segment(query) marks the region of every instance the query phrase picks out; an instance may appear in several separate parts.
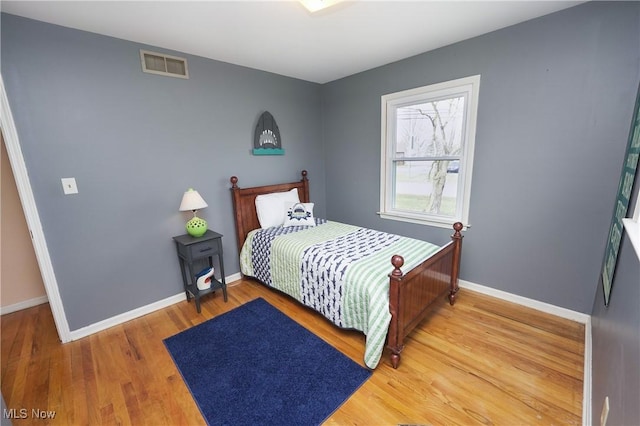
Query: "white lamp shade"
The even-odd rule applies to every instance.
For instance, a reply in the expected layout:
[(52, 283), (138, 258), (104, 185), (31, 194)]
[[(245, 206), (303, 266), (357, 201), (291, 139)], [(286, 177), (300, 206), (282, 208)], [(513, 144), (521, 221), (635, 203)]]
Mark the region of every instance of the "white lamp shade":
[(179, 210), (182, 211), (190, 211), (199, 210), (208, 207), (207, 203), (204, 200), (197, 191), (191, 188), (184, 193), (181, 204)]

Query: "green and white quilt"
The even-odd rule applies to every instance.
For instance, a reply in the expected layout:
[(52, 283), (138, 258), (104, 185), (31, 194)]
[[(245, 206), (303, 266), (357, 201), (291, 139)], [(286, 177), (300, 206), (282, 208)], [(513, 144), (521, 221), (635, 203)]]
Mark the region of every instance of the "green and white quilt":
[(382, 354), (391, 316), (389, 312), (389, 274), (393, 268), (390, 262), (391, 257), (396, 254), (402, 255), (405, 261), (403, 270), (408, 271), (419, 264), (440, 248), (435, 245), (414, 239), (340, 223), (316, 219), (317, 226), (275, 227), (251, 231), (241, 251), (240, 260), (242, 273), (286, 293), (302, 303), (318, 311), (339, 327), (356, 329), (366, 334), (365, 364), (372, 369), (376, 367)]

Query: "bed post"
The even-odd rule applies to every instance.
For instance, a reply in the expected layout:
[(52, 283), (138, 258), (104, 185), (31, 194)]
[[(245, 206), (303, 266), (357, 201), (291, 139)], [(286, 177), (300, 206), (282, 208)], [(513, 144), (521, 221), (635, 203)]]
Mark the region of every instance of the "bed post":
[(463, 236), (460, 231), (463, 229), (463, 225), (460, 221), (453, 224), (454, 233), (451, 237), (454, 243), (452, 272), (451, 275), (450, 290), (449, 299), (450, 305), (454, 305), (456, 299), (456, 295), (459, 289), (458, 283), (459, 271), (461, 255), (461, 249)]
[(302, 176), (301, 182), (303, 183), (304, 190), (304, 194), (301, 201), (304, 203), (306, 203), (310, 202), (309, 185), (309, 181), (307, 177), (308, 172), (306, 170), (302, 170), (301, 174)]
[(389, 310), (392, 316), (388, 333), (388, 347), (391, 351), (391, 363), (394, 369), (397, 369), (400, 361), (400, 354), (404, 347), (403, 342), (403, 330), (400, 329), (399, 324), (400, 294), (400, 285), (402, 280), (403, 274), (400, 268), (404, 265), (404, 260), (402, 256), (398, 255), (394, 255), (390, 260), (395, 269), (389, 275), (390, 280), (389, 297)]
[(243, 222), (241, 217), (242, 213), (238, 207), (240, 204), (240, 196), (238, 190), (240, 189), (237, 184), (239, 179), (235, 176), (233, 176), (229, 179), (232, 185), (231, 190), (234, 201), (233, 204), (236, 227), (236, 236), (238, 247), (238, 253), (241, 250), (244, 240), (245, 231), (243, 227)]

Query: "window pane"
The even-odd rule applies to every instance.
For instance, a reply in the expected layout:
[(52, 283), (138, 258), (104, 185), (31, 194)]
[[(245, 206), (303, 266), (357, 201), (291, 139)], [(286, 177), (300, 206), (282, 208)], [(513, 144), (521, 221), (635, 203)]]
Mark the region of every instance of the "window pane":
[(395, 176), (395, 187), (393, 205), (393, 209), (419, 213), (424, 213), (449, 217), (455, 217), (457, 206), (457, 202), (459, 161), (442, 160), (444, 161), (400, 161), (394, 162)]
[(465, 95), (404, 106), (396, 108), (396, 136), (395, 153), (396, 157), (429, 157), (456, 156), (461, 154), (463, 131), (465, 100)]

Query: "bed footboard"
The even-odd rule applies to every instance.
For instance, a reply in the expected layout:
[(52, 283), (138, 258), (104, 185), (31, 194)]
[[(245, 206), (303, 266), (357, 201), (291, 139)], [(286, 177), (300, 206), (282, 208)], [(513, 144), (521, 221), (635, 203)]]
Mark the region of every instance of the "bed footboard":
[(450, 304), (454, 305), (458, 288), (458, 279), (462, 239), (461, 231), (463, 226), (459, 221), (453, 225), (454, 231), (451, 241), (422, 263), (405, 274), (401, 270), (405, 260), (399, 255), (394, 255), (391, 260), (394, 269), (390, 276), (390, 288), (389, 292), (391, 320), (388, 336), (387, 346), (391, 351), (391, 363), (394, 368), (398, 367), (400, 360), (400, 354), (404, 347), (404, 339), (426, 316), (432, 303), (447, 293)]

